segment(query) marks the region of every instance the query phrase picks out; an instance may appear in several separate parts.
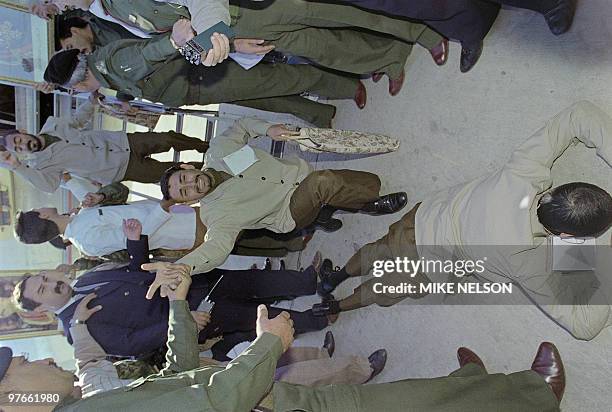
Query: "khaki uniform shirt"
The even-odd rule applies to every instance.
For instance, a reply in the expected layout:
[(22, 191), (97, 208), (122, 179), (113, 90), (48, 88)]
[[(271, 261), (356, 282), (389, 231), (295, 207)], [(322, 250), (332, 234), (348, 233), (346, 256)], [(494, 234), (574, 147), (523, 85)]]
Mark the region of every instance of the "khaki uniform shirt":
[(39, 132), (57, 137), (61, 140), (54, 143), (37, 152), (28, 154), (18, 167), (11, 169), (17, 174), (34, 185), (38, 189), (45, 192), (53, 192), (57, 190), (61, 182), (62, 173), (68, 172), (83, 178), (104, 184), (123, 180), (127, 167), (130, 154), (130, 149), (126, 133), (100, 130), (86, 130), (82, 129), (93, 114), (93, 105), (86, 103), (75, 114), (73, 118), (69, 119), (50, 117)]
[[(559, 274), (552, 274), (548, 262), (548, 244), (543, 226), (539, 222), (536, 214), (539, 197), (552, 186), (551, 168), (555, 160), (568, 148), (575, 137), (587, 146), (596, 148), (597, 154), (612, 165), (612, 119), (598, 107), (587, 101), (582, 101), (563, 111), (548, 121), (546, 125), (517, 149), (503, 169), (494, 174), (442, 191), (423, 201), (416, 214), (416, 240), (419, 256), (429, 259), (439, 259), (451, 256), (461, 259), (481, 258), (483, 250), (487, 250), (486, 273), (482, 276), (492, 281), (512, 281), (521, 286), (530, 297), (546, 302), (540, 307), (577, 338), (591, 339), (610, 323), (610, 306), (602, 303), (607, 299), (595, 296), (603, 291), (590, 291), (585, 296), (574, 295)], [(601, 304), (589, 304), (591, 300)], [(564, 305), (554, 305), (561, 301)]]
[(224, 157), (233, 153), (245, 146), (249, 138), (266, 135), (267, 130), (273, 124), (258, 120), (245, 118), (238, 121), (227, 131), (212, 140), (204, 159), (204, 168), (211, 168), (231, 174), (231, 178), (222, 183), (200, 201), (200, 217), (207, 230), (204, 243), (177, 262), (192, 266), (194, 273), (208, 272), (224, 262), (233, 248), (238, 234), (245, 229), (267, 229), (279, 233), (289, 232), (295, 228), (295, 223), (289, 209), (289, 204), (291, 196), (300, 183), (313, 169), (303, 160), (298, 158), (288, 159), (278, 159), (262, 150), (253, 148), (257, 161), (241, 173), (234, 174), (224, 161)]

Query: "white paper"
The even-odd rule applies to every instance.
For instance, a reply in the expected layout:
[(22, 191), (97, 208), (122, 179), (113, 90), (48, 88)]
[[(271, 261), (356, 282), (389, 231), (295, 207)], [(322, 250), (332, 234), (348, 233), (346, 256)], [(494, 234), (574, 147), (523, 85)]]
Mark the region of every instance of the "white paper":
[(230, 58), (231, 58), (243, 68), (243, 69), (248, 70), (253, 67), (261, 61), (264, 57), (264, 55), (249, 54), (238, 52), (234, 52), (229, 54)]
[(252, 165), (259, 160), (256, 155), (253, 149), (250, 146), (246, 145), (240, 149), (224, 157), (223, 159), (225, 163), (233, 175), (238, 175), (248, 168)]
[(587, 271), (594, 270), (596, 263), (596, 242), (595, 238), (562, 238), (558, 236), (554, 236), (552, 240), (552, 270), (565, 272), (580, 271)]

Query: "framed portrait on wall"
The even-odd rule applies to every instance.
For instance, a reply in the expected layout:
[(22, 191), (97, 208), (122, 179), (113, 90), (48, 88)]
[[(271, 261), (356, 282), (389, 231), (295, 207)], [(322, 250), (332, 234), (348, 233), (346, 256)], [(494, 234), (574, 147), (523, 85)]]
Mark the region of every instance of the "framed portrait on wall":
[(10, 1), (0, 0), (0, 82), (17, 85), (32, 85), (37, 82), (43, 81), (43, 74), (51, 54), (52, 24), (28, 12), (28, 6), (17, 0)]
[(18, 309), (13, 302), (12, 297), (13, 291), (17, 283), (22, 280), (26, 272), (8, 271), (0, 271), (0, 340), (6, 340), (59, 334), (58, 323), (54, 315), (49, 312), (25, 312)]

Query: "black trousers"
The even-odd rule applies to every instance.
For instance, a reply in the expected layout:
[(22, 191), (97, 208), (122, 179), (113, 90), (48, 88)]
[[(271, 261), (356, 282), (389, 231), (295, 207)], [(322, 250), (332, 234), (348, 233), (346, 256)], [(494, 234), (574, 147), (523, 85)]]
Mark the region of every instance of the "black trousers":
[[(204, 154), (208, 148), (208, 143), (200, 139), (192, 137), (173, 131), (165, 132), (140, 132), (128, 133), (128, 140), (131, 152), (124, 180), (134, 181), (144, 183), (158, 183), (165, 170), (177, 164), (173, 162), (162, 162), (149, 157), (153, 154), (166, 152), (172, 149), (180, 151), (191, 150), (196, 150)], [(201, 169), (203, 163), (199, 162), (189, 162), (196, 168)]]
[(358, 7), (376, 11), (391, 15), (405, 17), (409, 19), (420, 20), (449, 39), (457, 40), (467, 47), (480, 43), (486, 36), (497, 16), (501, 5), (505, 5), (532, 10), (540, 13), (544, 13), (552, 8), (558, 0), (417, 0), (413, 1), (401, 0), (340, 0)]
[[(214, 304), (211, 314), (211, 322), (200, 332), (199, 339), (200, 343), (211, 337), (223, 335), (223, 340), (212, 346), (213, 358), (219, 360), (228, 360), (226, 354), (238, 343), (255, 338), (255, 326), (257, 315), (257, 306), (262, 303), (267, 304), (270, 317), (276, 316), (285, 309), (277, 308), (271, 305), (275, 300), (284, 299), (292, 299), (299, 296), (311, 295), (316, 293), (317, 275), (312, 266), (302, 272), (290, 270), (269, 271), (265, 270), (254, 270), (234, 271), (216, 270), (206, 275), (211, 283), (217, 277), (217, 281), (210, 292), (209, 297)], [(296, 334), (324, 329), (328, 324), (327, 317), (315, 317), (310, 310), (302, 312), (290, 310), (286, 310), (290, 315), (293, 321)]]
[(549, 10), (553, 8), (556, 4), (558, 0), (487, 0), (487, 1), (504, 5), (520, 8), (532, 10), (541, 13), (545, 13)]

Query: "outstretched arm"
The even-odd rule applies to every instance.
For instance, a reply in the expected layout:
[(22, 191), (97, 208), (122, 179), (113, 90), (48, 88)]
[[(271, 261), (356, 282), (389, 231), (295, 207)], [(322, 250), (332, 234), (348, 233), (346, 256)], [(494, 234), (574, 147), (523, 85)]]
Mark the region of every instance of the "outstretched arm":
[(605, 160), (608, 164), (612, 165), (612, 118), (599, 107), (588, 101), (581, 101), (564, 110), (548, 121), (546, 125), (519, 147), (504, 168), (531, 181), (538, 191), (544, 190), (550, 186), (551, 182), (550, 170), (554, 162), (570, 145), (574, 137), (589, 147), (596, 148), (597, 154)]
[(176, 263), (183, 264), (190, 266), (193, 273), (203, 273), (208, 272), (224, 263), (234, 247), (235, 242), (241, 230), (234, 227), (216, 227), (212, 226), (208, 228), (204, 242), (197, 248), (176, 262)]

